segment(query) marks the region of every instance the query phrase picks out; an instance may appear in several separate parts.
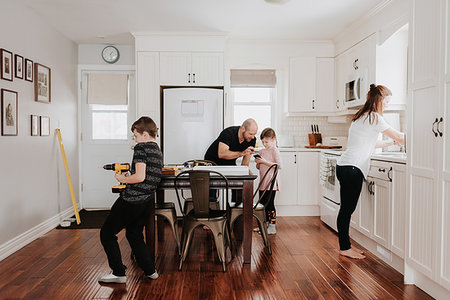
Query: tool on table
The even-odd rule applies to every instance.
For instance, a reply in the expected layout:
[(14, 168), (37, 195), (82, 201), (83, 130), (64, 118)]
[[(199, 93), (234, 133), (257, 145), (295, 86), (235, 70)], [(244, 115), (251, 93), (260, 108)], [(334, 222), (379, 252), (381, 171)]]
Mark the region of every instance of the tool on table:
[[(106, 170), (112, 170), (116, 173), (121, 174), (130, 170), (130, 164), (128, 163), (115, 163), (111, 164), (107, 164), (102, 167)], [(126, 188), (126, 184), (121, 183), (112, 187), (112, 192), (115, 193), (119, 193), (124, 189)]]

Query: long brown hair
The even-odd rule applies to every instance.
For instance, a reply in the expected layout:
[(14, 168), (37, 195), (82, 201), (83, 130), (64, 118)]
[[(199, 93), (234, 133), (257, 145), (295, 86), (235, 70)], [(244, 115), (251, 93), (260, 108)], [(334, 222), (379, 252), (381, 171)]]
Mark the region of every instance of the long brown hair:
[(369, 123), (372, 124), (374, 120), (372, 112), (379, 112), (382, 105), (382, 102), (385, 97), (393, 95), (392, 93), (386, 86), (380, 85), (371, 84), (370, 89), (367, 94), (367, 98), (365, 103), (352, 118), (352, 122), (357, 120), (367, 113), (366, 118), (369, 118)]

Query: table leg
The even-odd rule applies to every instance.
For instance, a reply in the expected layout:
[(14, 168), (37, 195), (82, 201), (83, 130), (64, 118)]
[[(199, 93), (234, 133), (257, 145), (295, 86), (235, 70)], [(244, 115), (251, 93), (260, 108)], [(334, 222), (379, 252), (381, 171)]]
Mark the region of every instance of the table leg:
[[(157, 216), (157, 229), (158, 241), (164, 241), (164, 220), (162, 216)], [(165, 201), (164, 196), (165, 193), (164, 190), (157, 190), (157, 195), (156, 199), (158, 204), (161, 205), (163, 205)]]
[(247, 179), (244, 183), (242, 195), (243, 201), (243, 232), (243, 245), (244, 259), (244, 263), (251, 263), (252, 242), (253, 204), (252, 197), (253, 199), (253, 181)]
[(145, 229), (146, 243), (151, 256), (152, 256), (154, 262), (155, 260), (155, 209), (155, 205), (154, 201), (151, 201), (149, 208), (149, 213), (148, 222), (145, 227)]

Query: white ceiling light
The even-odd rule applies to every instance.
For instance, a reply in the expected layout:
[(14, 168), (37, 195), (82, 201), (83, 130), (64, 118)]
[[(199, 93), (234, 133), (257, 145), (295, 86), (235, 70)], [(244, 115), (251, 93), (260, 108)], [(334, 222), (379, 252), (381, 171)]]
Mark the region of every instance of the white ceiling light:
[(291, 0), (263, 0), (266, 2), (272, 4), (284, 4), (290, 1)]

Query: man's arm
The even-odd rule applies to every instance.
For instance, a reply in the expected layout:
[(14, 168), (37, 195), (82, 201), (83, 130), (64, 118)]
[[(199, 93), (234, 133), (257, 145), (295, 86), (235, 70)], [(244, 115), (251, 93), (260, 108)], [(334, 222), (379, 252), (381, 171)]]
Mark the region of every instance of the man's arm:
[(243, 156), (243, 152), (245, 151), (233, 151), (229, 150), (229, 146), (226, 144), (222, 142), (219, 142), (218, 151), (218, 156), (220, 159), (224, 159), (229, 160), (237, 158)]
[(145, 180), (146, 172), (146, 164), (144, 163), (136, 163), (135, 166), (136, 172), (130, 176), (126, 176), (122, 174), (115, 174), (115, 179), (122, 183), (133, 184), (142, 182)]

